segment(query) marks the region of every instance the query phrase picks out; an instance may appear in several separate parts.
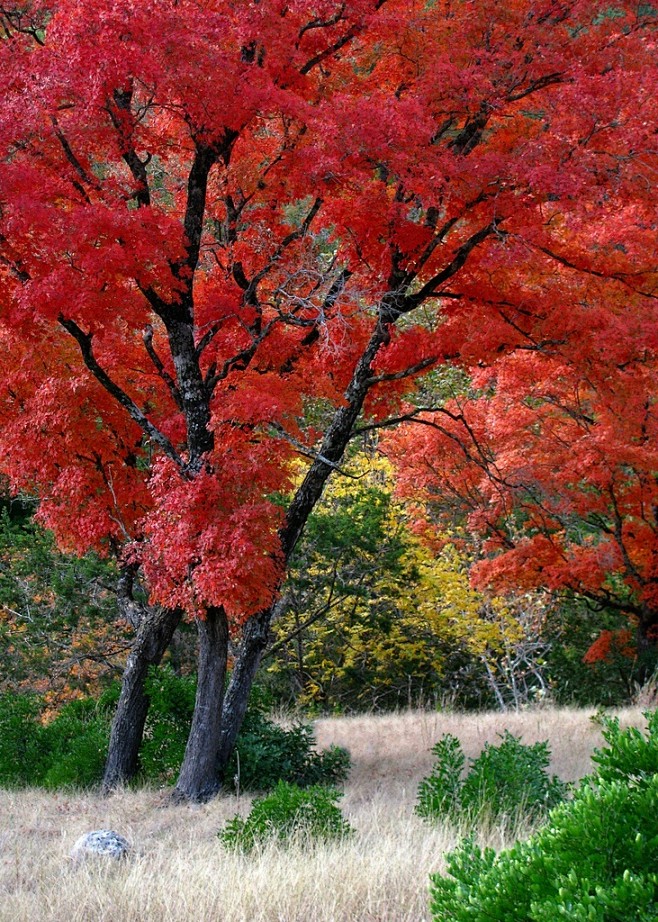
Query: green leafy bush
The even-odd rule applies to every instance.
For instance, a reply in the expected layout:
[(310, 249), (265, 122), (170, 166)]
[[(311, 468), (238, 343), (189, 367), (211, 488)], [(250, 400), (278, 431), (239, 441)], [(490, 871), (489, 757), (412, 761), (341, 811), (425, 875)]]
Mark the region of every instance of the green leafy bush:
[(229, 821), (219, 835), (220, 840), (226, 847), (248, 853), (257, 846), (272, 840), (286, 843), (293, 839), (300, 838), (325, 841), (345, 837), (352, 833), (352, 828), (342, 815), (337, 803), (341, 794), (337, 790), (317, 785), (305, 789), (281, 780), (272, 792), (254, 801), (249, 815), (246, 819), (238, 816)]
[(645, 734), (635, 729), (621, 730), (617, 720), (604, 721), (605, 747), (596, 753), (597, 770), (579, 785), (572, 800), (554, 808), (546, 824), (528, 840), (496, 855), (492, 849), (482, 850), (469, 839), (448, 857), (448, 874), (432, 876), (431, 901), (433, 916), (439, 922), (554, 922), (559, 919), (574, 922), (654, 922), (658, 917), (658, 836), (656, 822), (658, 811), (658, 715), (647, 713), (648, 727)]
[(94, 699), (88, 698), (71, 702), (63, 707), (54, 720), (42, 729), (42, 738), (48, 764), (40, 781), (41, 786), (53, 789), (64, 787), (89, 787), (99, 782), (102, 776), (107, 755), (111, 712)]
[(42, 737), (43, 729), (39, 721), (41, 702), (37, 696), (13, 694), (0, 695), (0, 784), (4, 787), (13, 787), (39, 784), (43, 775), (45, 760), (45, 755)]
[(196, 680), (194, 676), (178, 676), (168, 667), (151, 670), (146, 685), (146, 692), (151, 700), (139, 755), (140, 775), (145, 781), (161, 784), (175, 783), (183, 758), (194, 706), (196, 691)]
[(546, 773), (550, 760), (548, 742), (538, 742), (532, 745), (525, 745), (509, 731), (505, 731), (498, 746), (486, 744), (478, 757), (471, 762), (467, 777), (462, 777), (465, 760), (459, 739), (447, 733), (432, 749), (437, 758), (432, 773), (419, 785), (417, 813), (429, 819), (467, 820), (473, 822), (486, 819), (514, 825), (522, 818), (533, 821), (544, 815), (567, 795), (567, 786), (556, 777)]
[[(268, 696), (256, 688), (251, 698), (232, 760), (227, 771), (225, 782), (244, 791), (270, 791), (280, 779), (304, 787), (316, 784), (337, 785), (346, 779), (350, 763), (349, 753), (344, 749), (333, 746), (322, 752), (316, 752), (313, 728), (309, 724), (298, 723), (286, 730), (267, 717), (266, 710), (270, 703)], [(141, 773), (144, 779), (156, 783), (171, 783), (175, 780), (183, 757), (195, 700), (196, 682), (194, 677), (178, 677), (168, 667), (152, 671), (146, 686), (151, 702), (140, 756)]]
[(457, 816), (461, 807), (462, 774), (465, 762), (465, 757), (459, 740), (451, 734), (445, 734), (432, 749), (436, 759), (430, 775), (421, 781), (418, 790), (418, 803), (415, 810), (420, 816), (431, 819), (449, 818)]
[(71, 702), (64, 706), (52, 722), (45, 726), (41, 721), (42, 701), (38, 697), (8, 694), (0, 697), (0, 786), (11, 787), (34, 785), (52, 788), (68, 786), (87, 787), (100, 780), (106, 756), (110, 722), (110, 713), (91, 698)]
[(350, 764), (349, 753), (344, 748), (333, 746), (321, 753), (314, 750), (314, 730), (309, 724), (297, 723), (287, 730), (279, 726), (257, 709), (247, 713), (229, 769), (227, 780), (234, 779), (238, 790), (266, 791), (271, 789), (281, 780), (303, 787), (320, 784), (331, 786), (343, 783), (347, 776)]

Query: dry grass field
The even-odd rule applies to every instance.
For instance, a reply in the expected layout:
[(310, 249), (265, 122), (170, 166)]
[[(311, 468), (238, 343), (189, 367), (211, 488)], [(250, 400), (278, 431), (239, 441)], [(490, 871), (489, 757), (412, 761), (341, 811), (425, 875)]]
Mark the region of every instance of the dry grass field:
[[(589, 712), (547, 708), (518, 714), (457, 715), (423, 712), (319, 720), (316, 729), (321, 746), (334, 742), (349, 747), (354, 764), (341, 806), (358, 832), (352, 840), (329, 846), (268, 847), (247, 857), (225, 852), (215, 835), (228, 818), (249, 808), (249, 798), (224, 797), (202, 806), (172, 806), (163, 791), (125, 791), (103, 799), (92, 793), (0, 792), (0, 921), (5, 922), (214, 922), (423, 922), (428, 919), (427, 900), (428, 873), (442, 869), (443, 854), (458, 841), (459, 832), (447, 827), (431, 828), (413, 814), (417, 784), (433, 763), (429, 748), (446, 731), (459, 736), (468, 755), (477, 755), (485, 741), (494, 741), (504, 727), (522, 735), (525, 743), (549, 738), (553, 754), (553, 770), (565, 779), (577, 779), (589, 770), (591, 750), (601, 739)], [(135, 857), (123, 863), (97, 859), (76, 865), (67, 857), (78, 835), (96, 828), (113, 828), (134, 843)], [(643, 724), (639, 709), (620, 713), (623, 723)], [(495, 829), (486, 838), (496, 848), (506, 843)]]

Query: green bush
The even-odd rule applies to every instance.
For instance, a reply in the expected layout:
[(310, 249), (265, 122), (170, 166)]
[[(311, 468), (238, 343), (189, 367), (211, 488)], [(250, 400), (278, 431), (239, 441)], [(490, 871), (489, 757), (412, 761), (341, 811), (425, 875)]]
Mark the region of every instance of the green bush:
[(0, 785), (5, 787), (28, 786), (32, 785), (53, 788), (68, 786), (86, 787), (94, 784), (101, 779), (107, 750), (111, 714), (92, 699), (83, 699), (71, 702), (64, 706), (52, 722), (44, 726), (41, 721), (42, 701), (38, 697), (9, 694), (0, 697)]
[(419, 785), (417, 813), (425, 818), (475, 822), (485, 820), (504, 822), (512, 826), (522, 818), (532, 821), (539, 819), (566, 796), (567, 786), (556, 777), (546, 773), (551, 759), (547, 742), (526, 745), (506, 730), (498, 746), (486, 744), (478, 757), (472, 761), (467, 776), (462, 778), (465, 759), (459, 740), (448, 733), (432, 748), (437, 760), (431, 772)]
[(227, 775), (227, 783), (232, 779), (239, 790), (266, 791), (271, 789), (281, 780), (303, 787), (321, 784), (331, 786), (343, 783), (347, 776), (350, 764), (349, 752), (341, 747), (333, 746), (321, 753), (314, 750), (314, 730), (309, 724), (297, 723), (288, 729), (281, 728), (257, 709), (247, 713)]
[[(257, 687), (252, 694), (249, 706), (225, 780), (227, 786), (235, 785), (241, 791), (269, 791), (281, 780), (304, 787), (316, 784), (337, 785), (346, 779), (350, 762), (349, 755), (345, 749), (333, 746), (321, 753), (314, 750), (314, 733), (311, 725), (298, 723), (287, 729), (280, 727), (264, 713), (270, 702), (265, 694)], [(195, 700), (196, 684), (194, 677), (178, 677), (168, 667), (152, 671), (146, 686), (151, 702), (140, 756), (141, 773), (144, 780), (156, 783), (172, 783), (175, 779), (183, 757)]]
[(98, 701), (89, 698), (74, 701), (64, 706), (53, 721), (42, 729), (44, 749), (47, 754), (48, 765), (40, 782), (42, 786), (53, 789), (65, 787), (90, 787), (101, 780), (107, 755), (111, 712), (100, 705)]
[(451, 734), (445, 734), (432, 749), (436, 759), (430, 775), (421, 781), (418, 790), (418, 803), (415, 810), (420, 816), (430, 819), (454, 818), (459, 814), (461, 806), (460, 794), (463, 782), (462, 775), (465, 762), (465, 757), (459, 740)]
[(634, 729), (620, 730), (617, 720), (604, 721), (604, 737), (608, 745), (596, 753), (597, 770), (579, 785), (572, 800), (555, 807), (544, 826), (529, 839), (497, 855), (491, 849), (482, 850), (469, 839), (448, 857), (448, 874), (432, 876), (431, 893), (432, 914), (436, 922), (557, 922), (654, 922), (658, 917), (658, 833), (656, 823), (658, 811), (658, 715), (647, 713), (648, 727), (646, 734)]
[(0, 696), (0, 785), (6, 788), (39, 784), (43, 775), (46, 759), (43, 742), (43, 728), (39, 721), (41, 701), (37, 696), (13, 694), (8, 693)]
[(337, 790), (317, 785), (304, 789), (281, 780), (272, 792), (254, 801), (249, 815), (246, 819), (236, 815), (218, 835), (221, 841), (226, 847), (248, 853), (257, 846), (272, 840), (287, 843), (292, 839), (318, 840), (323, 841), (345, 837), (352, 833), (352, 827), (344, 818), (336, 803), (341, 795)]
[(184, 755), (195, 700), (196, 690), (196, 680), (194, 676), (178, 676), (168, 667), (151, 670), (146, 685), (146, 692), (151, 700), (139, 755), (140, 777), (145, 781), (160, 784), (174, 784)]

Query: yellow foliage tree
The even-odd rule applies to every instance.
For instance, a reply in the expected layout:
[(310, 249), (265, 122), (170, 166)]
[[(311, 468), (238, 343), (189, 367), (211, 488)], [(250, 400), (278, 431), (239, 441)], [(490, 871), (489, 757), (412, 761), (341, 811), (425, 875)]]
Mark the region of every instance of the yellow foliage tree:
[[(351, 460), (343, 475), (333, 479), (309, 526), (306, 537), (294, 561), (279, 619), (274, 624), (274, 643), (270, 652), (269, 674), (277, 689), (305, 705), (338, 709), (383, 708), (449, 699), (468, 706), (495, 702), (504, 707), (521, 689), (510, 695), (508, 665), (528, 641), (528, 610), (537, 610), (529, 601), (487, 597), (469, 586), (469, 557), (458, 542), (446, 543), (436, 554), (408, 528), (403, 505), (395, 500), (393, 472), (388, 460), (376, 453), (361, 450)], [(537, 669), (538, 685), (544, 680)]]

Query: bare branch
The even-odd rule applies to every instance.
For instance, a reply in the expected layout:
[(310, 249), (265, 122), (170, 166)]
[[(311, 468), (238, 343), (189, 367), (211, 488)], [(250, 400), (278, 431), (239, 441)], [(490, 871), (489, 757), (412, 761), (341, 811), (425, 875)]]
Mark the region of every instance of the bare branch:
[(408, 368), (395, 373), (382, 374), (368, 378), (368, 383), (372, 385), (385, 382), (401, 380), (419, 373), (435, 364), (438, 360), (438, 356), (433, 356), (425, 359)]
[(273, 430), (297, 449), (302, 455), (330, 468), (343, 476), (356, 480), (361, 478), (357, 475), (351, 474), (343, 469), (336, 463), (327, 458), (321, 454), (310, 449), (298, 440), (285, 431), (279, 423), (274, 422), (269, 424)]
[(152, 326), (148, 323), (143, 332), (143, 341), (147, 352), (158, 373), (167, 386), (172, 397), (179, 410), (183, 411), (184, 407), (180, 392), (174, 380), (164, 366), (154, 347), (152, 342), (154, 333)]
[[(285, 251), (293, 242), (302, 238), (306, 235), (313, 220), (318, 213), (323, 203), (321, 198), (317, 197), (308, 213), (299, 227), (285, 236), (268, 261), (249, 281), (245, 290), (244, 301), (251, 304), (256, 302), (256, 291), (259, 284), (277, 264)], [(241, 264), (236, 264), (234, 271), (239, 265), (242, 272)], [(236, 277), (238, 284), (242, 285)]]

